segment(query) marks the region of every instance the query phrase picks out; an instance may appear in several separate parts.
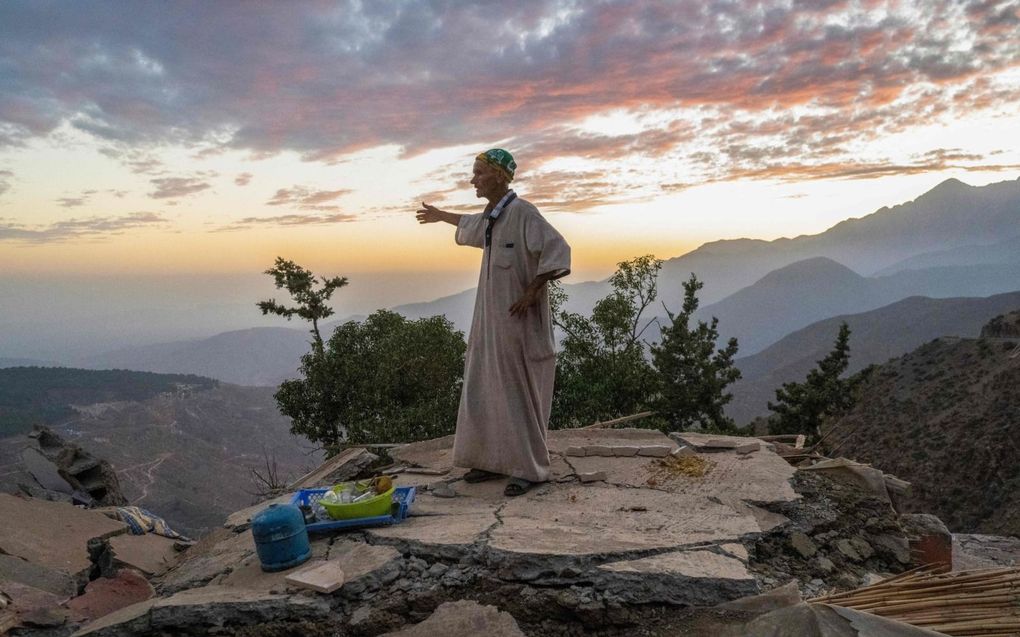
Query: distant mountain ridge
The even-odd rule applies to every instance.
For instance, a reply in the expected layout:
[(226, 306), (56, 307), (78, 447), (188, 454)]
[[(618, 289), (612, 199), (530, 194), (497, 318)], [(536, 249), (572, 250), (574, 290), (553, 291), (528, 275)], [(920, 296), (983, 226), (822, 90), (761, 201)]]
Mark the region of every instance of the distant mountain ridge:
[[(915, 200), (840, 223), (822, 233), (772, 241), (741, 239), (710, 242), (687, 254), (665, 261), (658, 281), (660, 300), (673, 310), (681, 305), (683, 282), (693, 270), (706, 285), (699, 295), (702, 309), (698, 316), (719, 316), (722, 335), (736, 335), (741, 341), (741, 355), (753, 354), (792, 331), (837, 314), (851, 314), (877, 308), (910, 296), (965, 297), (985, 296), (1020, 289), (1020, 251), (1012, 252), (1008, 238), (1020, 234), (1020, 179), (976, 188), (950, 179)], [(129, 349), (79, 362), (87, 367), (123, 367), (164, 372), (192, 372), (242, 384), (274, 384), (295, 375), (300, 356), (307, 351), (306, 332), (279, 328), (279, 332), (246, 330), (195, 341)], [(411, 319), (443, 314), (467, 334), (470, 328), (475, 292), (474, 288), (429, 302), (402, 305), (392, 308)], [(608, 281), (563, 284), (569, 296), (567, 309), (588, 314), (595, 301), (609, 292)], [(981, 259), (982, 247), (997, 246), (984, 252), (1000, 255), (990, 261)], [(888, 277), (865, 276), (893, 268)], [(946, 266), (940, 265), (940, 255), (945, 255)]]
[(756, 417), (767, 415), (767, 402), (775, 399), (775, 389), (786, 382), (802, 380), (810, 369), (832, 349), (840, 324), (845, 321), (851, 328), (849, 373), (854, 373), (871, 364), (880, 364), (908, 352), (933, 339), (941, 337), (977, 337), (983, 325), (995, 316), (1020, 308), (1020, 291), (980, 298), (942, 298), (910, 297), (871, 311), (837, 316), (822, 320), (787, 335), (759, 353), (739, 358), (735, 361), (743, 376), (730, 389), (734, 396), (726, 411), (742, 426)]

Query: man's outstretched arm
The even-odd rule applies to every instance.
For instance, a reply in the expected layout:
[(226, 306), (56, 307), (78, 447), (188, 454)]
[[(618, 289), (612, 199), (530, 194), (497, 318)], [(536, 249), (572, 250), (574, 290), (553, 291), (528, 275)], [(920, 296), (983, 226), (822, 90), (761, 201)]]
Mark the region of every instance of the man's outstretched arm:
[(464, 215), (449, 212), (441, 210), (422, 201), (422, 208), (416, 212), (416, 218), (420, 224), (432, 223), (442, 221), (457, 226)]

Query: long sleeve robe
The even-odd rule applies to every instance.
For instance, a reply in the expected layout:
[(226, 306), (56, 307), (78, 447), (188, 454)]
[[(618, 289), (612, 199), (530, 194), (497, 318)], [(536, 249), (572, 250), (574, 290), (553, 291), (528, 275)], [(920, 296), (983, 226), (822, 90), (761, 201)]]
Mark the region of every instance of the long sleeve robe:
[(548, 481), (550, 464), (546, 437), (552, 402), (555, 371), (555, 349), (548, 293), (544, 288), (538, 303), (523, 317), (511, 316), (509, 309), (523, 294), (526, 287), (536, 276), (551, 272), (562, 277), (570, 272), (570, 246), (530, 202), (515, 198), (502, 212), (493, 226), (491, 247), (483, 246), (487, 219), (485, 214), (464, 215), (458, 224), (455, 240), (459, 244), (483, 249), (481, 269), (466, 355), (464, 379), (454, 446), (454, 463), (458, 466), (484, 470), (537, 482)]

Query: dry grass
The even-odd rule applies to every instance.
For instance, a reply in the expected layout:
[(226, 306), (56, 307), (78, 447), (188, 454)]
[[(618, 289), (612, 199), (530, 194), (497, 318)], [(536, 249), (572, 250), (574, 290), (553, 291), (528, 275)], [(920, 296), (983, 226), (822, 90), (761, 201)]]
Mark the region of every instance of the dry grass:
[(656, 460), (649, 464), (649, 476), (646, 482), (649, 486), (657, 486), (682, 477), (702, 477), (709, 473), (715, 465), (715, 462), (700, 455), (678, 457), (670, 456)]

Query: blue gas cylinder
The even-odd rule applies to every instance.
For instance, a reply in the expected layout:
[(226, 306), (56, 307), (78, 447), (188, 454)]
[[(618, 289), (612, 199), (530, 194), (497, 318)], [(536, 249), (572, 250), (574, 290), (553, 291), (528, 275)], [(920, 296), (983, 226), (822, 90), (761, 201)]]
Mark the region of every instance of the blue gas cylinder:
[(253, 519), (251, 528), (262, 570), (270, 572), (284, 570), (298, 565), (309, 559), (311, 555), (310, 545), (303, 515), (298, 507), (288, 504), (272, 504)]

